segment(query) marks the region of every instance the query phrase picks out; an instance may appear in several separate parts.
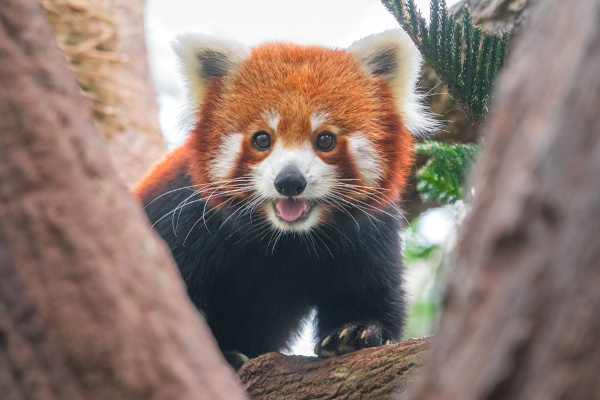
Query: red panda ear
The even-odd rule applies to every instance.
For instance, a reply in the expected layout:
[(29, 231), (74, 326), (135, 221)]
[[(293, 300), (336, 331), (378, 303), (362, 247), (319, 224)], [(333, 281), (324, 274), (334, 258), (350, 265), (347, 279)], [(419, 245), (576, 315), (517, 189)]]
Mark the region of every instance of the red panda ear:
[(439, 123), (432, 118), (431, 114), (422, 103), (424, 96), (417, 91), (419, 75), (422, 58), (418, 50), (408, 35), (403, 30), (399, 29), (384, 32), (366, 37), (353, 43), (348, 50), (361, 64), (368, 73), (374, 76), (382, 77), (388, 81), (392, 90), (398, 110), (402, 117), (407, 128), (416, 135), (425, 135), (437, 130)]
[(203, 102), (206, 85), (214, 78), (223, 77), (231, 73), (246, 59), (250, 52), (248, 48), (236, 42), (231, 42), (206, 35), (193, 33), (179, 35), (172, 46), (179, 57), (183, 73), (187, 81), (190, 99), (190, 106), (196, 108)]

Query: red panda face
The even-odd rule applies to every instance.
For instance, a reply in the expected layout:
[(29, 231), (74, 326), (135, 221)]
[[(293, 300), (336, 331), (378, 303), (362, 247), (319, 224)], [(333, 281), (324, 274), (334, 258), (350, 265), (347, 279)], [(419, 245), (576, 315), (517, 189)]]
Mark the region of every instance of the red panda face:
[(430, 128), (432, 123), (419, 104), (414, 87), (419, 64), (417, 52), (403, 32), (389, 32), (357, 43), (348, 50), (335, 50), (314, 46), (301, 46), (279, 43), (262, 45), (248, 53), (240, 47), (197, 41), (206, 38), (188, 37), (181, 41), (178, 49), (187, 68), (193, 100), (198, 108), (197, 120), (188, 142), (191, 152), (192, 173), (197, 185), (208, 189), (202, 194), (216, 205), (237, 208), (239, 212), (259, 212), (276, 228), (288, 231), (306, 231), (333, 220), (336, 213), (351, 215), (357, 212), (375, 214), (397, 200), (404, 187), (413, 156), (411, 131)]

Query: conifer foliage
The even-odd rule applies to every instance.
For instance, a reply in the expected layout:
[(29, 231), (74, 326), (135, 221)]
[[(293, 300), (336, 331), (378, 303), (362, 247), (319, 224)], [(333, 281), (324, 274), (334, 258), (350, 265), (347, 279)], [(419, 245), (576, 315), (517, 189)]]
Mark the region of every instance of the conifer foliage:
[(467, 176), (474, 159), (478, 153), (479, 147), (477, 144), (448, 144), (436, 141), (427, 141), (417, 145), (417, 152), (421, 154), (431, 156), (428, 163), (424, 167), (417, 171), (418, 181), (417, 187), (424, 201), (439, 201), (445, 204), (452, 204), (463, 197), (463, 192)]
[(448, 87), (449, 92), (475, 122), (481, 122), (487, 113), (490, 96), (496, 77), (504, 65), (508, 35), (491, 32), (484, 32), (480, 26), (474, 26), (469, 8), (465, 5), (463, 11), (464, 21), (459, 21), (447, 13), (446, 0), (430, 0), (430, 22), (428, 26), (417, 8), (414, 0), (380, 0), (387, 8), (410, 36), (419, 49), (425, 60), (436, 72), (439, 77)]

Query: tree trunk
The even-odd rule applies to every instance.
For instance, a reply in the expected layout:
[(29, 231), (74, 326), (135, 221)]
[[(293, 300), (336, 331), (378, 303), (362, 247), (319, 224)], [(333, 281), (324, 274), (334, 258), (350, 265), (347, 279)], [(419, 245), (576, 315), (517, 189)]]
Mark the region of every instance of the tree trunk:
[(398, 344), (366, 349), (330, 359), (320, 359), (315, 357), (285, 356), (279, 353), (270, 353), (247, 362), (239, 372), (243, 384), (252, 400), (317, 400), (321, 399), (336, 400), (366, 400), (389, 399), (392, 394), (405, 390), (414, 380), (421, 366), (428, 344), (427, 339), (412, 339)]
[(0, 397), (4, 399), (242, 399), (244, 395), (232, 372), (225, 364), (207, 328), (189, 301), (177, 271), (165, 245), (151, 232), (143, 214), (109, 165), (105, 147), (95, 128), (89, 107), (56, 45), (39, 5), (34, 0), (0, 0), (0, 194)]
[(134, 185), (164, 152), (164, 145), (158, 121), (158, 109), (148, 67), (143, 20), (143, 2), (123, 0), (39, 0), (54, 31), (59, 47), (69, 61), (84, 94), (92, 103), (95, 119), (109, 147), (109, 157), (122, 180), (130, 186)]
[(513, 400), (600, 399), (600, 340), (600, 127), (600, 24), (600, 0), (571, 1), (549, 0), (537, 4), (532, 11), (531, 25), (522, 32), (519, 42), (499, 83), (492, 115), (486, 130), (486, 149), (473, 180), (475, 191), (470, 214), (462, 227), (458, 244), (447, 272), (448, 286), (443, 300), (444, 310), (431, 351), (431, 357), (409, 399)]
[[(143, 15), (144, 1), (115, 0), (114, 10), (117, 24), (117, 53), (126, 56), (125, 61), (114, 68), (120, 79), (123, 98), (119, 115), (126, 115), (128, 118), (121, 129), (114, 134), (108, 141), (109, 156), (118, 173), (119, 177), (131, 188), (147, 173), (150, 168), (165, 152), (165, 146), (162, 133), (158, 121), (158, 106), (153, 84), (150, 75), (146, 47)], [(90, 0), (93, 5), (99, 0)]]

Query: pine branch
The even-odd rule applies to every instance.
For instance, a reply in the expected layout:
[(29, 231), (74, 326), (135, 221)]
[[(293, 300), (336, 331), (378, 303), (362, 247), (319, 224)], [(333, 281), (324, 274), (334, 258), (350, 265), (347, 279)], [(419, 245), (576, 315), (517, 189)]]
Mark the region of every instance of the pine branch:
[(433, 141), (428, 141), (417, 145), (417, 153), (424, 154), (430, 156), (429, 162), (416, 173), (419, 180), (417, 187), (425, 201), (431, 201), (438, 200), (444, 203), (451, 204), (462, 198), (468, 172), (478, 152), (479, 146), (475, 144), (449, 144)]
[(436, 72), (439, 77), (448, 87), (450, 93), (457, 102), (475, 122), (481, 122), (485, 117), (496, 77), (504, 65), (508, 35), (482, 31), (482, 27), (473, 25), (471, 13), (466, 5), (463, 9), (464, 22), (457, 21), (453, 16), (449, 16), (445, 0), (430, 0), (430, 21), (429, 28), (416, 6), (414, 0), (381, 0), (385, 7), (392, 13), (420, 50), (425, 60)]

